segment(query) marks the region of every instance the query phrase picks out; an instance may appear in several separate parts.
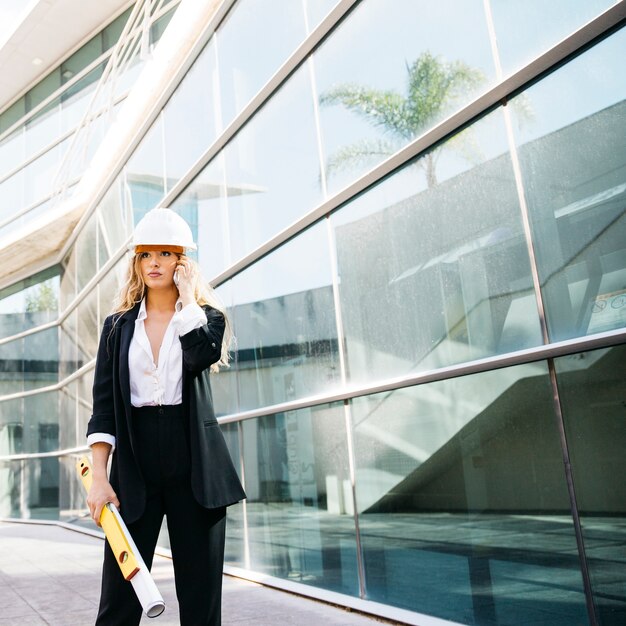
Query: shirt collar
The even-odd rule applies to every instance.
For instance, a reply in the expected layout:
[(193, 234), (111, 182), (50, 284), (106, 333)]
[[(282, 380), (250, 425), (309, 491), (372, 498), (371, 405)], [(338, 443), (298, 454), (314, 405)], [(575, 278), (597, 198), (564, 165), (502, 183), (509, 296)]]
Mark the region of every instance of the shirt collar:
[[(141, 302), (138, 314), (136, 320), (137, 322), (145, 320), (147, 316), (145, 297)], [(178, 298), (175, 304), (175, 314), (181, 312), (183, 308), (182, 299)]]

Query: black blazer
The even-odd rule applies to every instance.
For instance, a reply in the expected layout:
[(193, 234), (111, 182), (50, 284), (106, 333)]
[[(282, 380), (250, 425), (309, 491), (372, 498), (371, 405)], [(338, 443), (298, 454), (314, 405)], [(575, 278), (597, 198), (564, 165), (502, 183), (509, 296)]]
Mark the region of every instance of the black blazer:
[[(191, 452), (191, 478), (193, 494), (198, 502), (207, 509), (231, 505), (246, 497), (233, 464), (220, 428), (215, 417), (209, 379), (209, 366), (219, 360), (224, 330), (224, 318), (220, 312), (208, 306), (203, 306), (207, 319), (207, 324), (180, 337), (183, 354), (182, 394), (184, 407), (189, 417), (189, 425)], [(107, 317), (103, 327), (96, 362), (93, 390), (93, 413), (88, 424), (87, 434), (106, 433), (116, 436), (116, 447), (112, 461), (110, 481), (120, 500), (122, 516), (127, 523), (135, 521), (141, 516), (145, 507), (145, 485), (134, 454), (135, 445), (130, 394), (128, 352), (140, 306), (139, 302), (129, 311)]]

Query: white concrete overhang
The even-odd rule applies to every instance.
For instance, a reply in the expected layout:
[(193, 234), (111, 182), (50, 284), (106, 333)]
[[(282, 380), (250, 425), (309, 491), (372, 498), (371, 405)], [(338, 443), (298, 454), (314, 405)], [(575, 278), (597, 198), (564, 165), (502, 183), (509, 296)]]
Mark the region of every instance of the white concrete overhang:
[(34, 0), (24, 3), (24, 8), (18, 16), (14, 28), (0, 40), (0, 111), (3, 110), (111, 21), (128, 7), (134, 4), (134, 0)]
[[(177, 85), (176, 77), (189, 66), (210, 35), (210, 24), (216, 25), (226, 12), (228, 3), (223, 0), (182, 0), (174, 16), (132, 88), (122, 107), (72, 194), (69, 198), (56, 203), (42, 215), (0, 238), (0, 256), (3, 260), (0, 288), (7, 286), (52, 264), (60, 261), (72, 233), (90, 213), (138, 144)], [(243, 185), (230, 191), (237, 194), (257, 192), (255, 188), (245, 189)], [(206, 189), (201, 192), (209, 195), (217, 190)]]

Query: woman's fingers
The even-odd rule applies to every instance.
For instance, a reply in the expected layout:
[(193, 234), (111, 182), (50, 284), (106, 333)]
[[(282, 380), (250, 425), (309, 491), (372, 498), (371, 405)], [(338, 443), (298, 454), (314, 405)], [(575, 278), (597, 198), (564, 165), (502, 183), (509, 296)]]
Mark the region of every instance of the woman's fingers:
[(87, 501), (91, 517), (98, 526), (101, 526), (100, 519), (103, 507), (109, 502), (113, 503), (119, 510), (120, 504), (116, 494), (108, 482), (104, 483), (100, 482), (94, 482), (88, 495)]

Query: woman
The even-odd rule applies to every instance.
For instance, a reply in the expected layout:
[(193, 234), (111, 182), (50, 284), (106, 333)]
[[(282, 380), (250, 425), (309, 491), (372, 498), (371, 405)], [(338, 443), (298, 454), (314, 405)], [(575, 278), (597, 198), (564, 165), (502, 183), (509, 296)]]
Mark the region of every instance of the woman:
[[(228, 364), (230, 327), (209, 287), (200, 282), (196, 264), (183, 253), (195, 247), (189, 225), (173, 211), (159, 208), (148, 212), (135, 229), (133, 245), (135, 250), (115, 313), (105, 320), (96, 361), (93, 390), (93, 410), (87, 433), (92, 452), (94, 480), (87, 499), (92, 518), (98, 523), (103, 505), (110, 501), (118, 507), (148, 568), (151, 563), (164, 514), (167, 518), (181, 626), (219, 626), (221, 619), (221, 585), (224, 550), (225, 508), (245, 497), (214, 414), (208, 372)], [(100, 604), (96, 625), (103, 626), (139, 624), (142, 610), (130, 583), (125, 580), (106, 541)], [(112, 452), (110, 480), (107, 476), (108, 459)]]

